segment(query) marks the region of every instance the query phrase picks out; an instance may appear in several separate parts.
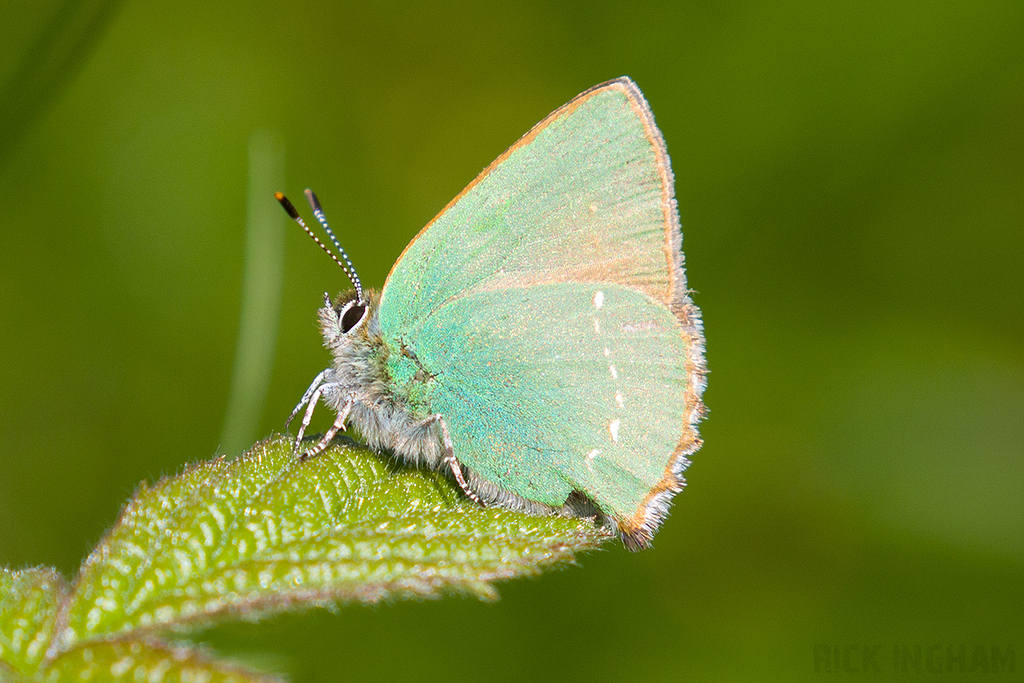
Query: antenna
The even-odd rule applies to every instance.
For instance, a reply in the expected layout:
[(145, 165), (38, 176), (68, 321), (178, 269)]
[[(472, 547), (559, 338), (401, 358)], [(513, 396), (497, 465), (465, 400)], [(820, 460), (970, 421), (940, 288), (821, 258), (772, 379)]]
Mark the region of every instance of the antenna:
[(341, 267), (356, 289), (357, 299), (360, 304), (365, 304), (361, 283), (348, 255), (340, 245), (334, 234), (329, 227), (326, 218), (317, 198), (311, 190), (307, 189), (305, 193), (315, 215), (343, 259), (344, 263), (313, 233), (303, 220), (294, 206), (282, 192), (275, 192), (274, 197), (282, 206), (291, 219), (297, 223), (316, 243), (322, 249)]

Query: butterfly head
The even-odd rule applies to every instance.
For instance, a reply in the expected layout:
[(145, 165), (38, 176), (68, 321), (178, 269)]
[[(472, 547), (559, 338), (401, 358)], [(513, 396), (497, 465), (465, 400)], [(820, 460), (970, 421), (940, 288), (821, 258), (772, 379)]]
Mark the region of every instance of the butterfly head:
[(371, 337), (379, 337), (379, 327), (377, 323), (376, 314), (380, 296), (372, 290), (364, 290), (361, 294), (353, 290), (348, 290), (340, 294), (332, 301), (328, 293), (324, 293), (324, 305), (319, 311), (320, 326), (326, 345), (333, 350), (339, 346), (369, 342)]

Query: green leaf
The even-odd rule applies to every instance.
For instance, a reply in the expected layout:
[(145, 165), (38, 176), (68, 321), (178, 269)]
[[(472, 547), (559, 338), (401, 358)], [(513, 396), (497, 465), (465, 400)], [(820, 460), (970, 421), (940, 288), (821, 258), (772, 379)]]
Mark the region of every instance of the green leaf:
[(102, 672), (102, 679), (161, 678), (165, 680), (269, 680), (239, 667), (218, 662), (184, 645), (171, 645), (158, 638), (164, 633), (206, 626), (228, 618), (255, 619), (271, 613), (356, 601), (364, 602), (465, 592), (487, 600), (496, 597), (494, 581), (531, 574), (571, 562), (575, 552), (593, 548), (611, 536), (590, 519), (533, 516), (474, 504), (442, 473), (399, 466), (360, 447), (339, 444), (304, 462), (298, 462), (289, 439), (277, 435), (234, 460), (221, 457), (189, 467), (182, 473), (139, 488), (112, 529), (87, 559), (71, 587), (52, 569), (0, 573), (0, 679), (23, 675), (25, 680), (58, 680), (72, 672)]
[(42, 674), (31, 680), (50, 681), (82, 680), (101, 681), (159, 681), (163, 683), (192, 683), (199, 681), (210, 683), (283, 683), (282, 678), (259, 673), (229, 662), (214, 659), (193, 646), (185, 645), (174, 646), (153, 638), (133, 638), (106, 642), (99, 642), (72, 650), (57, 657)]
[(17, 673), (28, 675), (37, 670), (52, 639), (58, 607), (67, 593), (67, 582), (55, 569), (39, 568), (15, 571), (0, 567), (0, 680), (7, 680), (4, 674), (11, 676)]
[(60, 607), (68, 595), (68, 584), (55, 570), (44, 568), (15, 571), (0, 567), (0, 681), (21, 682), (79, 680), (112, 681), (158, 680), (167, 683), (190, 681), (205, 681), (209, 683), (280, 683), (281, 679), (264, 675), (234, 664), (213, 659), (194, 647), (173, 646), (151, 637), (129, 637), (123, 640), (99, 641), (87, 646), (48, 653)]

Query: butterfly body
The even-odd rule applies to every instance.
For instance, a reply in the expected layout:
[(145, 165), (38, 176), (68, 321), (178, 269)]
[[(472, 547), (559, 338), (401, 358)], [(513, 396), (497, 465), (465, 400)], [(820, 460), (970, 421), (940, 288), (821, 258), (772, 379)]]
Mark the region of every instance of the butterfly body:
[(417, 378), (412, 378), (402, 386), (395, 383), (394, 359), (401, 356), (401, 349), (393, 349), (382, 337), (378, 318), (376, 314), (379, 297), (375, 291), (366, 291), (367, 304), (365, 312), (355, 327), (342, 332), (342, 311), (356, 300), (353, 292), (345, 293), (325, 305), (318, 313), (326, 346), (333, 356), (333, 364), (318, 378), (323, 402), (337, 413), (349, 405), (349, 420), (359, 431), (370, 447), (377, 450), (386, 448), (417, 465), (437, 466), (441, 457), (441, 444), (431, 424), (424, 424), (432, 414), (422, 396), (424, 383)]
[(467, 494), (480, 502), (536, 512), (597, 513), (616, 528), (628, 548), (646, 547), (665, 517), (671, 497), (683, 488), (687, 457), (701, 445), (695, 426), (703, 415), (704, 368), (702, 323), (684, 282), (679, 224), (667, 154), (646, 102), (633, 82), (624, 78), (594, 87), (548, 117), (490, 166), (431, 222), (400, 256), (380, 294), (344, 295), (320, 309), (321, 328), (334, 360), (307, 391), (295, 412), (308, 405), (303, 430), (319, 398), (339, 415), (319, 448), (349, 423), (357, 428), (370, 447), (387, 449), (413, 464), (450, 468)]

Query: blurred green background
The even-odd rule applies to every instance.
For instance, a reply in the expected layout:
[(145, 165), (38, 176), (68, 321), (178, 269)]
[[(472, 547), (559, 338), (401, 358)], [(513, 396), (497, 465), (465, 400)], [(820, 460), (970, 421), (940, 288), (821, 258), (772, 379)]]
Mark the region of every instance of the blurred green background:
[[(365, 282), (378, 287), (410, 238), (489, 162), (549, 112), (595, 83), (628, 73), (646, 93), (673, 157), (689, 280), (707, 322), (710, 414), (686, 489), (652, 549), (633, 556), (617, 546), (581, 558), (580, 567), (502, 586), (497, 605), (464, 599), (345, 608), (217, 629), (208, 636), (217, 647), (308, 681), (379, 679), (818, 680), (833, 662), (815, 661), (815, 647), (880, 646), (879, 669), (892, 674), (892, 646), (1014, 647), (1016, 672), (1024, 670), (1024, 54), (1024, 2), (430, 3), (33, 2), (1, 0), (0, 25), (0, 182), (5, 194), (0, 252), (0, 565), (54, 565), (70, 576), (137, 485), (224, 450), (225, 425), (242, 307), (251, 140), (270, 140), (284, 150), (283, 189), (297, 200), (306, 185), (315, 188)], [(284, 252), (280, 318), (265, 407), (250, 410), (249, 440), (275, 432), (326, 359), (314, 321), (323, 291), (346, 286), (340, 270), (276, 212)]]

